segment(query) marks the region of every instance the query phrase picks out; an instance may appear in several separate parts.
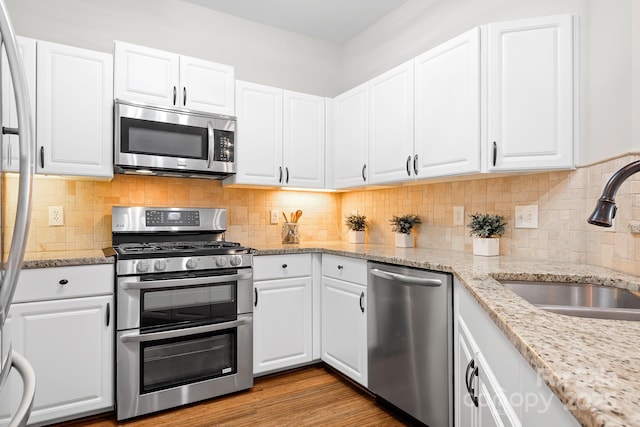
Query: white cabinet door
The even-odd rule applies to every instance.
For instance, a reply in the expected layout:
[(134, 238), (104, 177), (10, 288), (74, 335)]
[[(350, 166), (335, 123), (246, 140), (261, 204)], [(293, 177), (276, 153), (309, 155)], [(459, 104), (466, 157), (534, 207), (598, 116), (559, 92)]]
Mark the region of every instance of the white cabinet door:
[(182, 102), (179, 106), (189, 109), (203, 111), (231, 116), (235, 114), (234, 67), (187, 56), (180, 56), (180, 92), (179, 97)]
[(361, 186), (367, 184), (368, 174), (367, 166), (368, 150), (368, 102), (367, 85), (363, 84), (340, 95), (334, 99), (334, 129), (335, 135), (332, 142), (331, 157), (334, 163), (333, 169), (335, 188), (345, 188)]
[(366, 287), (364, 286), (323, 276), (322, 281), (322, 360), (349, 377), (366, 387), (368, 382), (367, 359), (366, 308)]
[[(18, 48), (22, 59), (29, 93), (29, 99), (34, 128), (33, 131), (35, 136), (36, 113), (36, 40), (22, 37), (17, 37)], [(12, 80), (7, 60), (6, 53), (3, 48), (2, 53), (1, 67), (2, 85), (2, 126), (14, 128), (18, 127), (16, 106)], [(17, 135), (6, 135), (2, 134), (2, 171), (18, 171), (19, 167), (19, 144)]]
[(34, 424), (63, 417), (108, 408), (113, 405), (113, 349), (114, 313), (112, 296), (99, 296), (82, 298), (15, 304), (10, 308), (13, 321), (13, 348), (23, 355), (33, 366), (37, 380), (36, 393), (32, 412), (29, 421)]
[(282, 156), (283, 119), (283, 98), (282, 89), (241, 81), (236, 81), (237, 132), (236, 136), (237, 172), (235, 178), (235, 183), (244, 184), (271, 185), (281, 185), (283, 181)]
[(112, 131), (113, 125), (113, 72), (112, 55), (53, 43), (38, 41), (37, 53), (37, 165), (36, 169), (37, 173), (102, 177), (113, 177), (112, 153), (113, 149)]
[(324, 188), (325, 112), (325, 101), (323, 97), (284, 90), (284, 121), (283, 149), (284, 181), (285, 186), (308, 188)]
[(302, 277), (285, 279), (255, 282), (254, 321), (254, 374), (285, 368), (312, 361), (312, 277)]
[(488, 38), (488, 169), (492, 171), (570, 168), (574, 166), (574, 39), (572, 16), (563, 15), (492, 24), (487, 26)]
[(417, 178), (437, 177), (481, 172), (480, 153), (480, 30), (475, 28), (415, 58), (415, 152), (417, 156)]
[(114, 89), (115, 98), (143, 102), (158, 105), (174, 106), (178, 104), (179, 95), (179, 55), (157, 49), (116, 41), (114, 45), (114, 68), (115, 72)]
[(405, 181), (413, 179), (414, 141), (413, 127), (414, 115), (414, 64), (411, 60), (375, 78), (368, 83), (369, 109), (368, 119), (369, 135), (369, 150), (368, 155), (370, 184), (378, 184)]
[[(466, 335), (457, 329), (456, 339), (457, 347), (455, 354), (455, 380), (454, 395), (455, 427), (467, 427), (474, 426), (476, 409), (470, 390), (471, 387), (477, 387), (477, 383), (469, 385), (469, 381), (474, 379), (472, 374), (475, 367), (474, 354), (472, 349), (466, 339)], [(455, 326), (459, 329), (459, 324)]]

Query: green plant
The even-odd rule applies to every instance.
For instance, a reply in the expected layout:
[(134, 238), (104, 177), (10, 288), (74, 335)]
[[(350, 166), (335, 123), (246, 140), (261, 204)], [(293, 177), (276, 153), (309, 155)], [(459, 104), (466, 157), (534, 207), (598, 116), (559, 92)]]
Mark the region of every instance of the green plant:
[(366, 227), (366, 216), (357, 214), (350, 214), (346, 216), (345, 224), (351, 231), (364, 231)]
[(473, 236), (485, 238), (490, 238), (495, 236), (499, 237), (503, 235), (505, 231), (505, 224), (503, 215), (485, 214), (475, 213), (468, 216), (472, 219), (467, 226), (470, 228), (470, 235)]
[(392, 231), (398, 233), (406, 234), (410, 234), (412, 229), (418, 224), (422, 222), (419, 216), (414, 214), (406, 214), (408, 215), (398, 216), (393, 215), (392, 219), (389, 221), (392, 225)]

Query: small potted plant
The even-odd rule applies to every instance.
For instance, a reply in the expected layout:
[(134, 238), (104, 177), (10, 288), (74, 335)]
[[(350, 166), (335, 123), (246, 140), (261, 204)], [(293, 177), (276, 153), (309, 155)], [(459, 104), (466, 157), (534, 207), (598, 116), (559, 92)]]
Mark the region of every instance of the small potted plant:
[(349, 243), (361, 244), (365, 243), (365, 231), (367, 223), (365, 215), (361, 215), (356, 213), (357, 214), (350, 214), (346, 216), (345, 224), (349, 230)]
[(503, 215), (485, 214), (475, 213), (468, 216), (472, 219), (468, 225), (470, 231), (470, 235), (474, 237), (473, 242), (473, 254), (484, 256), (495, 256), (499, 255), (499, 237), (503, 235), (505, 231), (505, 224)]
[(401, 216), (393, 216), (390, 222), (392, 225), (392, 231), (396, 233), (395, 238), (395, 243), (396, 247), (414, 247), (414, 239), (411, 233), (412, 229), (417, 225), (421, 223), (421, 220), (419, 216), (414, 214), (408, 214)]

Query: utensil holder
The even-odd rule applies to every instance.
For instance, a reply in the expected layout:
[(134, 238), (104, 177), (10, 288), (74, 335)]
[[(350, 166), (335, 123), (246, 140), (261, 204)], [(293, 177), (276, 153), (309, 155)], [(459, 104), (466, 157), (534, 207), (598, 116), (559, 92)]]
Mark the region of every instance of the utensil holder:
[(281, 236), (282, 236), (282, 244), (296, 244), (300, 243), (298, 227), (298, 223), (285, 222), (283, 224)]

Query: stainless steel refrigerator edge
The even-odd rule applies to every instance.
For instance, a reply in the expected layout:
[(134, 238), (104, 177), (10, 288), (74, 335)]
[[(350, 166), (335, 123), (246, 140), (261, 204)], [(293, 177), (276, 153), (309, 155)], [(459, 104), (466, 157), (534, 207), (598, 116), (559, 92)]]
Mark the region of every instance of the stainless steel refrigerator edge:
[(367, 318), (368, 352), (368, 388), (379, 397), (399, 408), (430, 427), (449, 427), (453, 425), (453, 312), (452, 279), (451, 274), (368, 262), (368, 314)]
[[(35, 146), (33, 120), (30, 114), (29, 99), (25, 74), (18, 50), (15, 34), (4, 1), (0, 0), (0, 31), (14, 88), (18, 124), (18, 128), (11, 128), (2, 126), (2, 135), (13, 134), (19, 136), (20, 168), (18, 183), (18, 195), (15, 224), (8, 256), (5, 263), (4, 232), (0, 246), (0, 256), (2, 256), (2, 267), (0, 285), (0, 332), (3, 330), (9, 311), (23, 262), (28, 235), (31, 215), (31, 195), (34, 164), (32, 153)], [(12, 350), (10, 341), (5, 339), (8, 334), (0, 333), (0, 391), (2, 390), (11, 369), (15, 368), (23, 381), (23, 389), (22, 398), (9, 425), (10, 427), (26, 425), (31, 409), (35, 392), (35, 375), (29, 363), (23, 357)], [(0, 217), (0, 227), (4, 230), (4, 218)], [(0, 194), (0, 199), (4, 207), (4, 194)], [(4, 172), (2, 172), (0, 183), (1, 189)]]

